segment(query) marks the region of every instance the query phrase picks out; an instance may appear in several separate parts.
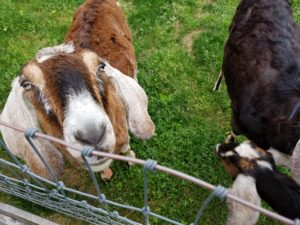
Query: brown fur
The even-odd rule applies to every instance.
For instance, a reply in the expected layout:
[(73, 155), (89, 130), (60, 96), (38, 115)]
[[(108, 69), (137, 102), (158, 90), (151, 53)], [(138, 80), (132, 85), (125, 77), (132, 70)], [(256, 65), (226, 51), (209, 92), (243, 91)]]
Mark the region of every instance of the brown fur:
[(65, 42), (73, 41), (73, 42), (77, 48), (87, 48), (93, 50), (101, 57), (109, 61), (112, 66), (118, 69), (123, 73), (128, 75), (134, 78), (136, 71), (136, 60), (134, 50), (132, 46), (132, 40), (131, 33), (126, 20), (119, 6), (117, 5), (115, 0), (87, 0), (77, 11), (74, 16), (72, 25), (69, 30), (65, 38)]
[(225, 169), (229, 174), (232, 177), (236, 177), (239, 172), (239, 169), (235, 166), (232, 164), (227, 162), (226, 160), (222, 159), (221, 160), (221, 161)]

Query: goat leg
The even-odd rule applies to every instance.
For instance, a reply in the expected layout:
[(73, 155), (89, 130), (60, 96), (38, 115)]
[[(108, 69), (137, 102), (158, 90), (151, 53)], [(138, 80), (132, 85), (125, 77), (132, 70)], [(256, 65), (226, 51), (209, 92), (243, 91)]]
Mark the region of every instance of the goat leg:
[(237, 135), (232, 131), (231, 130), (230, 134), (227, 135), (224, 141), (224, 143), (235, 143), (237, 138)]
[(217, 79), (217, 80), (214, 85), (213, 91), (219, 91), (223, 77), (223, 73), (222, 70), (221, 70)]
[[(126, 156), (132, 158), (136, 158), (136, 156), (135, 152), (131, 150), (130, 146), (128, 144), (127, 148), (125, 148), (122, 150), (121, 151), (125, 157)], [(128, 161), (128, 165), (131, 166), (135, 165), (135, 163), (129, 162)]]

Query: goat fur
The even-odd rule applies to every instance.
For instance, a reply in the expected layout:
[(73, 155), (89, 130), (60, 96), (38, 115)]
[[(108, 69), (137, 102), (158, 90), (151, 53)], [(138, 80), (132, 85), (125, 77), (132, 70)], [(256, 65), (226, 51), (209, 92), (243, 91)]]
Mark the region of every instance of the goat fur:
[[(258, 206), (262, 205), (261, 204), (261, 200), (257, 192), (256, 187), (255, 180), (250, 176), (245, 176), (244, 174), (240, 174), (236, 177), (232, 186), (229, 190), (229, 193), (233, 195)], [(252, 225), (256, 224), (259, 218), (259, 212), (251, 209), (236, 202), (228, 198), (227, 199), (228, 214), (227, 221), (226, 225)]]
[(132, 36), (126, 19), (120, 7), (117, 5), (115, 0), (87, 0), (76, 12), (71, 26), (65, 38), (65, 42), (73, 42), (76, 48), (85, 48), (93, 50), (102, 58), (106, 59), (111, 65), (119, 70), (124, 74), (128, 75), (135, 78), (137, 72), (136, 59), (132, 43)]

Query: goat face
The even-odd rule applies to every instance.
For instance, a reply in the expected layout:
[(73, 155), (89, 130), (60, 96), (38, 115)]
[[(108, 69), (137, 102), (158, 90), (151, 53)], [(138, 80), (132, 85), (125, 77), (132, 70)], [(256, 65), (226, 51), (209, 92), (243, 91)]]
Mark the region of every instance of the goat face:
[(240, 144), (236, 143), (231, 143), (221, 144), (217, 145), (215, 151), (218, 158), (220, 159), (226, 170), (232, 177), (236, 177), (240, 173), (252, 173), (257, 166), (270, 168), (271, 169), (275, 166), (274, 161), (271, 154), (256, 146), (253, 142), (246, 141)]
[[(110, 78), (105, 68), (111, 68), (108, 63), (102, 63), (97, 54), (88, 50), (83, 50), (75, 52), (72, 44), (65, 44), (56, 47), (43, 49), (37, 55), (37, 59), (26, 64), (22, 69), (19, 79), (20, 84), (25, 90), (24, 94), (32, 103), (37, 112), (39, 123), (46, 133), (59, 137), (63, 137), (65, 141), (78, 147), (89, 145), (95, 147), (96, 150), (107, 152), (118, 152), (128, 146), (129, 139), (127, 122), (131, 125), (127, 118), (131, 118), (130, 110), (137, 111), (132, 108), (132, 104), (135, 104), (136, 108), (140, 108), (142, 112), (135, 121), (143, 123), (137, 129), (137, 136), (150, 137), (154, 132), (154, 126), (147, 112), (147, 97), (135, 80), (131, 79), (137, 87), (134, 87), (129, 83), (112, 82), (113, 79), (119, 79), (119, 77)], [(112, 160), (93, 156), (88, 158), (94, 172), (107, 168)], [(67, 153), (78, 162), (83, 163), (79, 152), (67, 148)], [(123, 85), (128, 85), (125, 89), (134, 93), (126, 98), (126, 93), (117, 94), (124, 90)], [(132, 103), (127, 103), (128, 97), (131, 101), (138, 100)], [(144, 102), (139, 101), (140, 96), (142, 94)], [(101, 73), (98, 73), (99, 65), (101, 66)], [(127, 76), (118, 71), (123, 78)], [(119, 83), (119, 87), (113, 84)]]

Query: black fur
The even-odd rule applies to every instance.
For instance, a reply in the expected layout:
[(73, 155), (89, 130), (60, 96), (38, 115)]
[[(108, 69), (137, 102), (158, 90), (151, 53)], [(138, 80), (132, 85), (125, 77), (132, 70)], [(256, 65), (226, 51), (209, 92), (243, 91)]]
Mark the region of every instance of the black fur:
[(292, 179), (282, 174), (275, 169), (272, 171), (268, 169), (257, 167), (254, 174), (253, 174), (256, 181), (256, 185), (259, 196), (271, 206), (275, 210), (282, 215), (291, 219), (300, 218), (300, 186)]
[[(232, 126), (235, 133), (245, 135), (260, 147), (266, 149), (272, 146), (282, 152), (291, 154), (293, 149), (300, 137), (299, 119), (300, 115), (300, 110), (295, 109), (300, 101), (300, 30), (293, 20), (289, 0), (242, 0), (238, 8), (231, 25), (229, 37), (224, 49), (223, 70), (228, 92), (231, 99), (232, 115)], [(294, 114), (292, 118), (290, 114)]]

